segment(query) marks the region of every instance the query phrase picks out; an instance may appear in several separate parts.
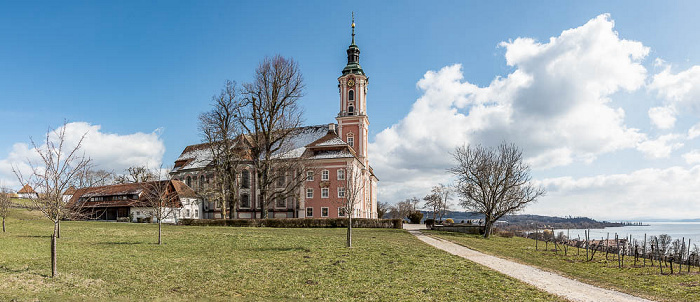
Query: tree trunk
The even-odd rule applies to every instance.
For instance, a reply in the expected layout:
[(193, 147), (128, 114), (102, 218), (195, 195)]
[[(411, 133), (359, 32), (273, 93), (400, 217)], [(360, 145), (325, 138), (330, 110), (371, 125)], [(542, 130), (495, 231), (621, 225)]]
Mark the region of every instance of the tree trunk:
[(54, 224), (54, 230), (52, 234), (51, 241), (51, 266), (52, 270), (51, 277), (54, 278), (57, 274), (57, 247), (56, 249), (57, 241), (57, 237), (59, 225), (58, 221), (57, 220)]
[(348, 213), (349, 218), (348, 219), (347, 236), (347, 240), (346, 247), (350, 248), (351, 246), (352, 248), (352, 219), (351, 214)]
[(60, 238), (60, 220), (57, 220), (56, 225), (57, 226), (56, 233), (56, 237), (59, 238)]
[(162, 243), (162, 228), (161, 219), (158, 219), (158, 244), (161, 245)]
[(491, 230), (493, 223), (493, 222), (485, 220), (484, 229), (484, 238), (489, 238), (490, 234), (491, 234)]
[(6, 232), (5, 223), (5, 217), (3, 217), (2, 223), (3, 233)]

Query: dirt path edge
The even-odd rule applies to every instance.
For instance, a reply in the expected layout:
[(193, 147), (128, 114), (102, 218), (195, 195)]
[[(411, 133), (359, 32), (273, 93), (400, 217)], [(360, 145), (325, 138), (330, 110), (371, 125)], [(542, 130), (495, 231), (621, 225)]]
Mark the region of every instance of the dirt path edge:
[(462, 257), (519, 280), (532, 285), (542, 290), (564, 298), (571, 301), (609, 301), (613, 302), (622, 301), (652, 301), (624, 293), (595, 286), (578, 281), (550, 272), (545, 271), (540, 269), (482, 253), (454, 243), (446, 240), (425, 235), (418, 230), (410, 230), (408, 231), (420, 240), (430, 245), (454, 255)]

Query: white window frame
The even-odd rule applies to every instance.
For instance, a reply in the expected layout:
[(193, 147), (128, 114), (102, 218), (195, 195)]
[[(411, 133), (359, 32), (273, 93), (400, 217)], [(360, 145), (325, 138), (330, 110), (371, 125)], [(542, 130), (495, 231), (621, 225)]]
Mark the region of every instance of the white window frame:
[[(338, 187), (337, 190), (337, 197), (340, 198), (345, 198), (346, 193), (345, 188), (346, 187)], [(342, 196), (341, 194), (342, 191)]]
[(306, 198), (309, 199), (313, 198), (313, 188), (307, 188), (306, 191)]
[(354, 148), (354, 136), (350, 135), (348, 135), (347, 138), (347, 144)]
[[(329, 217), (329, 208), (327, 207), (321, 207), (321, 217)], [(325, 208), (326, 214), (325, 216), (323, 215), (324, 211)]]
[(314, 172), (312, 171), (307, 171), (306, 174), (306, 181), (314, 181)]
[(340, 168), (342, 169), (338, 169), (336, 175), (337, 173), (337, 180), (345, 180), (346, 175), (345, 170), (345, 169)]
[(344, 211), (344, 207), (338, 207), (338, 217), (346, 217), (345, 213), (348, 211)]
[(329, 198), (329, 188), (321, 188), (321, 198)]
[(324, 170), (322, 171), (321, 180), (324, 181), (328, 181), (329, 179), (329, 170)]
[[(313, 207), (307, 207), (306, 210), (306, 216), (304, 217), (313, 217)], [(309, 210), (311, 210), (311, 215), (309, 215)]]
[(195, 209), (194, 212), (194, 216), (195, 218), (199, 218), (199, 213), (198, 209)]

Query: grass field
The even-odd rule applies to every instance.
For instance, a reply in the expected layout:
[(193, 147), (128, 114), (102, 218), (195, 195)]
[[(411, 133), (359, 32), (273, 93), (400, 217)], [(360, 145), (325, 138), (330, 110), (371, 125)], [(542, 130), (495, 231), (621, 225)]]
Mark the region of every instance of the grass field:
[[(540, 241), (539, 250), (535, 251), (535, 240), (517, 237), (507, 238), (493, 236), (489, 239), (484, 239), (480, 236), (455, 233), (428, 231), (429, 234), (437, 236), (482, 252), (514, 260), (521, 263), (530, 264), (547, 270), (559, 272), (574, 279), (607, 288), (616, 289), (623, 292), (660, 301), (700, 301), (700, 276), (696, 268), (691, 269), (691, 274), (685, 273), (678, 275), (660, 275), (658, 266), (650, 267), (650, 260), (646, 262), (648, 267), (642, 267), (642, 263), (638, 262), (637, 267), (633, 267), (634, 257), (625, 257), (625, 268), (617, 268), (617, 260), (612, 260), (612, 254), (607, 262), (604, 253), (597, 252), (593, 261), (585, 262), (585, 250), (581, 249), (581, 256), (577, 256), (577, 249), (570, 247), (566, 257), (561, 251), (555, 254), (553, 250), (553, 244), (549, 244), (550, 251), (544, 251), (544, 243)], [(664, 268), (665, 273), (669, 272), (669, 268)]]
[(36, 212), (15, 209), (7, 223), (8, 233), (0, 234), (0, 300), (147, 300), (348, 300), (415, 301), (419, 300), (500, 301), (560, 301), (557, 297), (542, 292), (530, 286), (424, 244), (405, 231), (384, 229), (355, 229), (354, 249), (344, 248), (345, 229), (289, 229), (167, 226), (163, 230), (165, 245), (155, 245), (157, 226), (152, 224), (93, 222), (63, 222), (61, 237), (58, 241), (58, 278), (50, 279), (49, 247), (51, 223), (38, 217)]

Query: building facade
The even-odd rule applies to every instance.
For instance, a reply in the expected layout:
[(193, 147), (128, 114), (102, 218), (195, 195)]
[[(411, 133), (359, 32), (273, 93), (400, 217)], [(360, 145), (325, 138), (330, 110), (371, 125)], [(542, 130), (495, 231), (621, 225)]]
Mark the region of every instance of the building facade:
[[(271, 202), (267, 209), (269, 218), (332, 218), (352, 216), (358, 218), (377, 218), (377, 179), (370, 165), (368, 154), (368, 141), (369, 119), (367, 113), (367, 103), (368, 79), (359, 63), (360, 48), (355, 44), (354, 21), (352, 27), (352, 41), (347, 50), (347, 64), (338, 78), (339, 98), (339, 111), (335, 123), (297, 128), (292, 133), (290, 150), (297, 150), (294, 155), (304, 160), (304, 173), (305, 177), (292, 196), (283, 199), (279, 198)], [(203, 200), (203, 218), (213, 219), (223, 218), (221, 206), (218, 202), (206, 199), (205, 194), (212, 184), (214, 159), (207, 143), (187, 146), (178, 158), (171, 173), (173, 178), (182, 181), (196, 191)], [(249, 160), (242, 158), (241, 163), (245, 168), (237, 174), (237, 183), (239, 184), (238, 201), (234, 208), (227, 209), (228, 213), (235, 212), (235, 217), (225, 217), (242, 219), (261, 217), (260, 191), (257, 185), (257, 175)], [(345, 193), (349, 191), (347, 177), (348, 171), (356, 172), (360, 180), (354, 213), (345, 213), (344, 203)]]
[(141, 183), (134, 183), (118, 184), (105, 186), (84, 188), (74, 190), (68, 199), (69, 205), (79, 213), (78, 219), (117, 221), (127, 221), (136, 222), (143, 221), (156, 222), (159, 215), (156, 215), (158, 209), (151, 206), (147, 199), (153, 192), (149, 194), (148, 190), (159, 190), (158, 194), (163, 194), (171, 197), (167, 207), (160, 208), (163, 212), (162, 218), (164, 223), (176, 223), (180, 219), (201, 219), (202, 206), (196, 193), (182, 182), (175, 180), (164, 180)]

